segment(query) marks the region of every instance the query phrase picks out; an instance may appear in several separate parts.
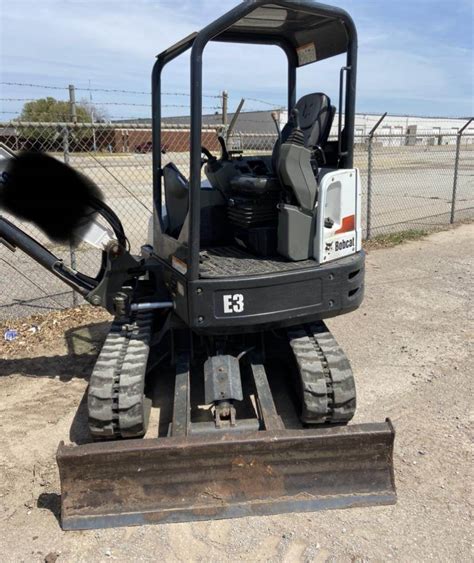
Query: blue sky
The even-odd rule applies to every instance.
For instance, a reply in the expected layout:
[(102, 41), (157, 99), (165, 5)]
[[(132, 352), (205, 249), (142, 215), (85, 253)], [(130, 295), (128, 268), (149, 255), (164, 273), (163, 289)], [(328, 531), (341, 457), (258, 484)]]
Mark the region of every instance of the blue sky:
[[(98, 88), (149, 91), (151, 67), (156, 54), (237, 4), (236, 0), (1, 0), (1, 40), (0, 63), (2, 81), (64, 86), (72, 82), (78, 88)], [(468, 116), (473, 114), (473, 0), (336, 0), (335, 4), (348, 10), (359, 28), (358, 111), (364, 112), (448, 116)], [(285, 103), (285, 58), (277, 48), (215, 44), (210, 47), (205, 58), (205, 92), (211, 96), (225, 89), (229, 91), (231, 110), (243, 96), (247, 98), (246, 109), (265, 109), (265, 104), (248, 98), (261, 99), (277, 106)], [(335, 97), (340, 59), (308, 66), (299, 72), (299, 95), (311, 91), (325, 91)], [(120, 103), (125, 105), (103, 105), (110, 117), (149, 116), (147, 95), (93, 92), (94, 103)], [(165, 73), (164, 91), (178, 94), (190, 92), (188, 56), (176, 60)], [(34, 98), (48, 94), (65, 99), (68, 92), (0, 85), (0, 98)], [(187, 113), (187, 107), (173, 107), (187, 104), (187, 96), (169, 95), (164, 100), (167, 115)], [(22, 102), (0, 101), (3, 120), (21, 109)], [(210, 96), (204, 103), (211, 109), (219, 102)], [(78, 90), (77, 98), (89, 97), (87, 92)]]

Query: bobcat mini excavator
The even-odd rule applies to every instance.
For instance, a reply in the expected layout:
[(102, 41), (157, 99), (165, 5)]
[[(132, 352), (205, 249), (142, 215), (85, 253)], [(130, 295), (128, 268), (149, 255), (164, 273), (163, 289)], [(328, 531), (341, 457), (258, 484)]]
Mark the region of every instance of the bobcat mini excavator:
[[(91, 230), (108, 221), (113, 233), (103, 246), (103, 263), (96, 279), (73, 270), (5, 218), (0, 220), (0, 239), (12, 250), (20, 248), (81, 294), (92, 305), (105, 307), (115, 318), (93, 370), (88, 391), (88, 415), (91, 443), (59, 446), (57, 457), (61, 481), (62, 528), (75, 529), (231, 517), (394, 503), (396, 499), (392, 461), (394, 432), (391, 422), (348, 425), (356, 408), (355, 384), (349, 362), (323, 320), (354, 311), (362, 303), (364, 288), (364, 253), (361, 247), (361, 184), (358, 170), (353, 167), (357, 42), (355, 24), (344, 10), (307, 0), (246, 0), (212, 23), (159, 54), (152, 73), (153, 133), (153, 243), (144, 245), (139, 256), (130, 255), (121, 221), (107, 205), (96, 202), (97, 217)], [(202, 62), (204, 49), (210, 41), (280, 46), (287, 56), (288, 123), (280, 130), (271, 155), (248, 155), (228, 150), (221, 135), (219, 156), (202, 146)], [(171, 162), (163, 167), (161, 151), (161, 78), (164, 67), (189, 50), (191, 63), (191, 117), (189, 178)], [(339, 76), (339, 99), (336, 108), (326, 94), (318, 92), (296, 99), (297, 68), (342, 54), (347, 56)], [(160, 427), (147, 431), (151, 396), (160, 406)], [(336, 112), (338, 116), (337, 140), (328, 140)]]

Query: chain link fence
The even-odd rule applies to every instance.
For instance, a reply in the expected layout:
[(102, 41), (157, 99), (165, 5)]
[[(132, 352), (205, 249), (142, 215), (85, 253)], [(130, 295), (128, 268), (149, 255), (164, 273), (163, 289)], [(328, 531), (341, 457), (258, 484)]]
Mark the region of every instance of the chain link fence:
[[(435, 135), (428, 133), (389, 135), (378, 134), (358, 135), (355, 140), (355, 164), (361, 171), (363, 202), (362, 218), (364, 237), (370, 238), (383, 234), (414, 229), (427, 229), (474, 218), (474, 134), (469, 130), (463, 133)], [(41, 150), (67, 163), (94, 181), (102, 191), (107, 202), (121, 218), (134, 253), (148, 240), (148, 227), (152, 212), (152, 132), (149, 124), (116, 124), (24, 123), (10, 122), (0, 124), (0, 143), (16, 152), (24, 150)], [(5, 246), (0, 245), (0, 318), (4, 319), (62, 308), (77, 304), (79, 299), (59, 281), (19, 251), (13, 255)], [(96, 275), (100, 264), (100, 253), (83, 244), (74, 249), (51, 243), (34, 226), (14, 220), (21, 228), (44, 244), (71, 266), (90, 275)], [(189, 169), (189, 125), (165, 123), (162, 136), (163, 163), (174, 162), (186, 176)], [(237, 128), (229, 140), (229, 146), (246, 154), (270, 154), (277, 138), (276, 134), (239, 132)], [(219, 150), (215, 125), (203, 128), (203, 145), (216, 154)]]

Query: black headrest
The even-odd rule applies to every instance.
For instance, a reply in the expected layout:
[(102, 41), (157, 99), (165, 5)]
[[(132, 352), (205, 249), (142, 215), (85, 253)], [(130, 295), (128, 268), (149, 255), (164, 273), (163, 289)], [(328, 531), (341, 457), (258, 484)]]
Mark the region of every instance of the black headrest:
[[(335, 108), (331, 104), (330, 98), (324, 93), (314, 93), (303, 96), (297, 103), (295, 107), (298, 111), (299, 120), (300, 126), (304, 136), (304, 146), (308, 148), (325, 145), (328, 139), (335, 113)], [(295, 126), (291, 117), (281, 132), (281, 142), (285, 143)], [(280, 149), (280, 142), (278, 139), (275, 144), (272, 156), (273, 169), (276, 170)]]
[(331, 101), (326, 94), (318, 93), (313, 94), (308, 94), (299, 99), (295, 107), (298, 111), (301, 130), (303, 131), (306, 147), (315, 147), (328, 139), (322, 138), (329, 134), (328, 127), (329, 121), (331, 121), (332, 114)]
[(321, 134), (326, 128), (328, 119), (330, 115), (331, 104), (328, 96), (321, 93), (314, 93), (303, 97), (296, 103), (296, 108), (299, 112), (299, 116), (300, 126), (304, 134), (306, 146), (313, 146), (320, 143), (320, 138)]

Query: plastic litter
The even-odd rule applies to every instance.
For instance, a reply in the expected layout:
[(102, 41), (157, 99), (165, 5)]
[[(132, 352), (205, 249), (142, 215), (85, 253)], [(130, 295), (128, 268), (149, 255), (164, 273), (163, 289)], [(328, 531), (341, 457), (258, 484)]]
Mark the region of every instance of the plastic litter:
[(8, 329), (4, 334), (4, 340), (9, 342), (15, 340), (18, 336), (18, 332), (14, 329)]

